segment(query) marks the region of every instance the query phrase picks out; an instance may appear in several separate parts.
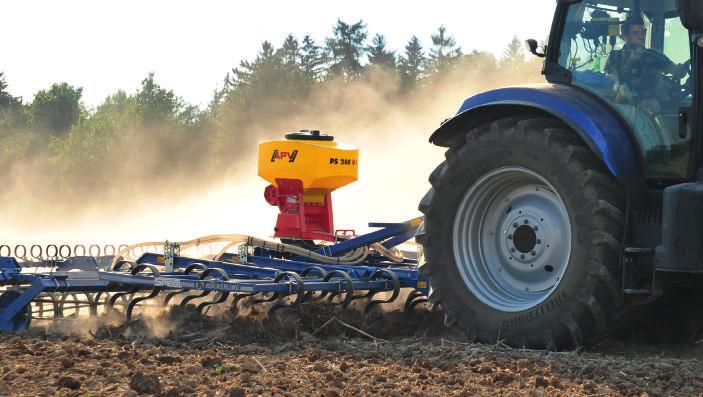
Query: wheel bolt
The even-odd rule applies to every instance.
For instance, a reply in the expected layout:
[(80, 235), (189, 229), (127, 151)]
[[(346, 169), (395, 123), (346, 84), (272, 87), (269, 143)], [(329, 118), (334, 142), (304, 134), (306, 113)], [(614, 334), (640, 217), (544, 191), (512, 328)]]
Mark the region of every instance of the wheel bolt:
[(510, 250), (511, 252), (515, 252), (516, 251), (515, 248), (511, 248)]
[(525, 255), (523, 254), (521, 254), (520, 258), (523, 259), (525, 259)]
[(524, 222), (524, 224), (529, 224), (529, 220), (525, 219)]
[(534, 231), (537, 231), (538, 229), (537, 225), (536, 227), (535, 225), (533, 228)]
[(536, 251), (532, 251), (531, 254), (532, 256), (536, 256)]
[(541, 244), (542, 240), (541, 242), (541, 239), (537, 239), (536, 242), (536, 244)]
[(508, 235), (508, 239), (512, 239), (513, 237), (513, 235)]
[(514, 223), (513, 226), (515, 228), (519, 227), (518, 226), (518, 223)]

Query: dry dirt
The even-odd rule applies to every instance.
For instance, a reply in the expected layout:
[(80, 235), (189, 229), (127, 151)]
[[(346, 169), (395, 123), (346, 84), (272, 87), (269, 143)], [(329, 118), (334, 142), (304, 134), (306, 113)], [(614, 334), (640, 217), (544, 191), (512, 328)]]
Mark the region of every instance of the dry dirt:
[[(609, 342), (586, 351), (568, 352), (547, 352), (513, 349), (500, 345), (483, 345), (462, 343), (443, 329), (438, 313), (422, 310), (410, 317), (398, 312), (372, 314), (368, 319), (353, 311), (339, 312), (337, 307), (318, 304), (296, 309), (283, 309), (268, 318), (255, 312), (241, 318), (227, 313), (205, 318), (188, 309), (176, 309), (159, 317), (158, 325), (165, 335), (154, 337), (153, 320), (100, 326), (82, 334), (35, 327), (23, 335), (0, 335), (0, 395), (25, 396), (135, 396), (139, 395), (178, 396), (202, 395), (207, 396), (468, 396), (481, 395), (526, 396), (623, 395), (630, 396), (703, 395), (703, 348), (696, 346), (662, 346)], [(77, 318), (75, 325), (85, 321)]]

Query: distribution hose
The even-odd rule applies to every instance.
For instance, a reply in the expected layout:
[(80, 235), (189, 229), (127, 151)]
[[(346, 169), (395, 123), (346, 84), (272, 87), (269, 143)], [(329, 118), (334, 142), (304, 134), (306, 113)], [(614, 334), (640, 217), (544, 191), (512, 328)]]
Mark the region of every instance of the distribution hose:
[[(304, 248), (296, 246), (245, 235), (233, 235), (226, 234), (222, 235), (214, 235), (206, 236), (178, 243), (176, 243), (181, 249), (185, 249), (203, 244), (216, 243), (228, 243), (214, 256), (214, 260), (219, 260), (226, 252), (230, 248), (239, 244), (245, 243), (249, 246), (257, 247), (281, 253), (288, 253), (309, 258), (319, 262), (328, 264), (351, 265), (359, 264), (365, 260), (370, 252), (369, 247), (362, 247), (351, 251), (341, 256), (335, 257), (326, 256)], [(146, 242), (122, 247), (116, 254), (112, 262), (111, 267), (113, 267), (124, 255), (137, 248), (159, 246), (165, 245), (163, 242)], [(391, 261), (397, 263), (402, 262), (403, 258), (396, 250), (387, 249), (379, 243), (373, 243), (370, 248)]]

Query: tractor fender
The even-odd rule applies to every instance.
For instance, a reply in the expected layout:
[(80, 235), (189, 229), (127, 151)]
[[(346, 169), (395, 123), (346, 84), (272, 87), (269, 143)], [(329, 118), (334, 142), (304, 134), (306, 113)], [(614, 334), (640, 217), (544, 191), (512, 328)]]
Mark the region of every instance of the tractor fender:
[(628, 177), (641, 175), (640, 159), (638, 145), (630, 129), (612, 108), (594, 95), (580, 88), (561, 84), (536, 84), (497, 89), (476, 95), (465, 100), (456, 115), (444, 122), (430, 137), (430, 141), (438, 146), (451, 147), (464, 137), (460, 132), (468, 131), (483, 124), (514, 115), (549, 115), (559, 118), (572, 128), (604, 163), (614, 177)]

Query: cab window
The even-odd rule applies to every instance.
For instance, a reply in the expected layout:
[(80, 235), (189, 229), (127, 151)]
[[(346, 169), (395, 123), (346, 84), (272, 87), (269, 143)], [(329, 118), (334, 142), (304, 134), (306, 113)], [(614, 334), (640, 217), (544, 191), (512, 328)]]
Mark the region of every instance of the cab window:
[(691, 41), (688, 31), (682, 26), (673, 0), (642, 1), (634, 2), (630, 0), (594, 1), (585, 0), (570, 6), (559, 49), (559, 64), (571, 72), (572, 83), (593, 92), (610, 104), (631, 127), (639, 144), (645, 163), (648, 176), (682, 177), (689, 171), (691, 134), (687, 124), (680, 122), (682, 111), (688, 109), (692, 102), (690, 73)]

